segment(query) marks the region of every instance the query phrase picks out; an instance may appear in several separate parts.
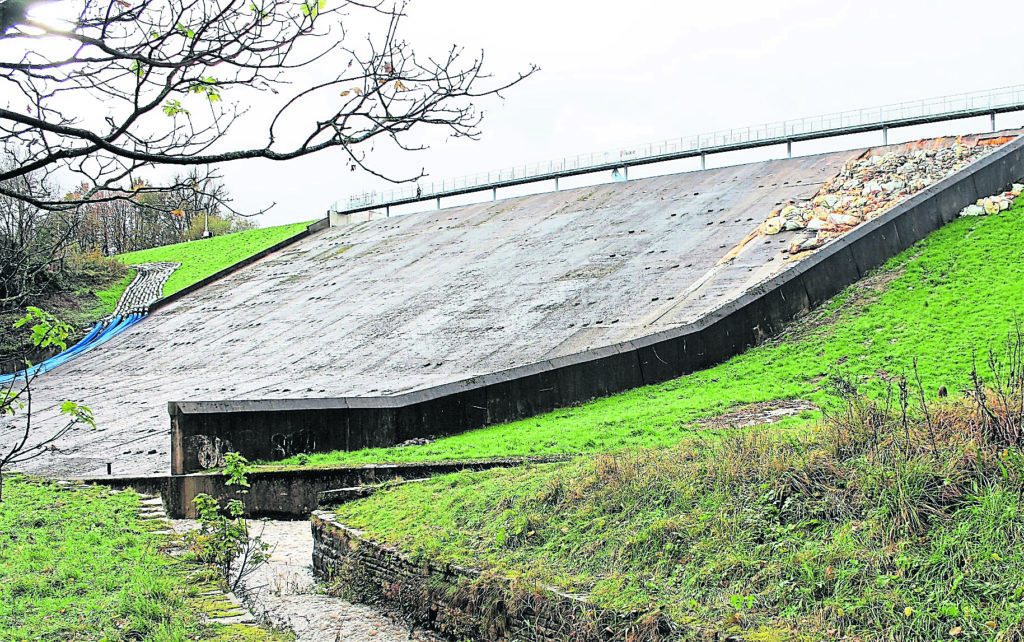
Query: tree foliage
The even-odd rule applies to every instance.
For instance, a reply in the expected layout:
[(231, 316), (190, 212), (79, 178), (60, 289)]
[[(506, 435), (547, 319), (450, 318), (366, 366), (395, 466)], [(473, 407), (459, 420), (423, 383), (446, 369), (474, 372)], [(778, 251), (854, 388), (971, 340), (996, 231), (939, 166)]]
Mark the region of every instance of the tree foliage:
[[(51, 295), (101, 288), (109, 281), (120, 276), (117, 266), (101, 258), (201, 238), (207, 226), (214, 236), (254, 227), (248, 219), (236, 215), (224, 206), (232, 201), (224, 185), (191, 168), (171, 181), (178, 187), (150, 193), (130, 193), (123, 199), (111, 198), (107, 191), (95, 191), (96, 201), (79, 204), (73, 211), (40, 209), (24, 199), (0, 195), (0, 311), (23, 310), (26, 305), (38, 305)], [(6, 181), (14, 189), (38, 199), (57, 199), (56, 190), (38, 172)], [(87, 184), (62, 198), (75, 200), (91, 189)], [(11, 163), (0, 163), (0, 169), (9, 168)]]
[[(534, 72), (532, 67), (510, 79), (495, 81), (484, 74), (483, 55), (469, 56), (456, 45), (440, 56), (420, 57), (400, 35), (404, 7), (377, 0), (328, 3), (323, 0), (72, 0), (59, 4), (78, 9), (65, 25), (20, 12), (23, 3), (6, 0), (4, 22), (9, 25), (0, 36), (0, 142), (18, 161), (0, 171), (0, 194), (49, 210), (70, 210), (84, 203), (124, 200), (164, 188), (138, 183), (139, 171), (157, 165), (206, 167), (227, 161), (256, 158), (285, 161), (335, 147), (344, 151), (351, 163), (380, 176), (366, 154), (377, 139), (385, 139), (402, 149), (418, 148), (413, 129), (440, 129), (455, 137), (476, 137), (481, 118), (473, 99), (498, 93)], [(59, 171), (90, 187), (69, 199), (40, 196), (20, 190), (14, 180), (40, 172), (46, 175)], [(350, 24), (371, 30), (365, 39), (352, 37)], [(255, 104), (259, 113), (248, 114), (245, 105)], [(237, 125), (245, 128), (244, 136), (232, 135)]]
[[(256, 227), (249, 219), (234, 214), (230, 207), (231, 198), (222, 182), (204, 176), (193, 167), (188, 173), (175, 177), (170, 186), (157, 193), (133, 193), (122, 199), (108, 199), (109, 193), (104, 191), (94, 192), (98, 200), (80, 206), (75, 214), (77, 228), (74, 237), (76, 250), (82, 252), (97, 251), (106, 256), (130, 252), (202, 238), (207, 225), (212, 235), (220, 235)], [(90, 190), (87, 185), (83, 185), (69, 198), (79, 198)]]

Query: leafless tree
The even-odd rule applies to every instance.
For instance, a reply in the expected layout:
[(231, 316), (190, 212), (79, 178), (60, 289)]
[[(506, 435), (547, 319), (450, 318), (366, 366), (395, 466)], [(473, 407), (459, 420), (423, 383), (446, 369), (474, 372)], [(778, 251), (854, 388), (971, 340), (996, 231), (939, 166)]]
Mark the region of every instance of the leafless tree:
[[(72, 242), (77, 230), (77, 217), (74, 213), (40, 210), (24, 200), (0, 193), (0, 310), (20, 308), (33, 298), (53, 291), (62, 274), (64, 249)], [(51, 187), (37, 173), (18, 176), (0, 185), (10, 191), (30, 195), (35, 199), (51, 199), (53, 194)], [(0, 172), (13, 166), (0, 160)]]
[[(61, 7), (74, 7), (77, 15), (62, 27), (24, 13), (24, 0), (5, 0), (0, 28), (0, 144), (19, 151), (20, 164), (0, 170), (0, 194), (48, 210), (70, 210), (84, 203), (124, 199), (165, 188), (138, 182), (139, 171), (157, 165), (207, 167), (232, 160), (259, 158), (282, 161), (333, 148), (343, 149), (352, 165), (382, 176), (367, 154), (377, 140), (387, 140), (402, 149), (420, 148), (413, 130), (444, 130), (453, 137), (476, 137), (481, 119), (474, 100), (501, 92), (535, 72), (535, 66), (502, 81), (484, 74), (483, 53), (472, 57), (456, 45), (438, 57), (421, 57), (400, 35), (405, 6), (379, 0), (157, 0), (63, 0)], [(19, 190), (12, 180), (37, 172), (51, 173), (60, 171), (91, 187), (72, 198), (42, 198)], [(245, 104), (271, 108), (255, 127)], [(372, 26), (366, 38), (351, 37), (354, 27)], [(230, 135), (236, 125), (246, 128), (244, 137)], [(420, 176), (386, 177), (392, 180), (417, 180)]]

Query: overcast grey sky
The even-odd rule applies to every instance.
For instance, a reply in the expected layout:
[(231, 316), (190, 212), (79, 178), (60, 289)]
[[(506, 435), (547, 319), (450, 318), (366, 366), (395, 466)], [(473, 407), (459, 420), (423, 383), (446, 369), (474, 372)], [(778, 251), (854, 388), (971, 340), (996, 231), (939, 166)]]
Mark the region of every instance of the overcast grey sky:
[[(436, 179), (711, 131), (935, 96), (1024, 84), (1020, 3), (1005, 1), (810, 0), (685, 2), (574, 0), (523, 0), (497, 3), (466, 0), (412, 0), (403, 34), (419, 53), (442, 52), (455, 42), (471, 51), (485, 49), (488, 67), (501, 78), (536, 62), (543, 69), (500, 99), (486, 99), (478, 105), (486, 114), (480, 141), (435, 139), (427, 152), (376, 155), (376, 166), (394, 175), (408, 176), (423, 168)], [(390, 187), (365, 173), (350, 171), (341, 153), (329, 153), (284, 163), (253, 161), (224, 166), (222, 173), (238, 207), (245, 212), (277, 201), (278, 205), (259, 222), (267, 225), (320, 218), (334, 201), (365, 190)], [(986, 129), (986, 119), (964, 124), (943, 124), (890, 135), (890, 140)], [(715, 159), (722, 164), (780, 155), (784, 150), (774, 149)], [(830, 145), (851, 147), (878, 142), (878, 135), (866, 135)], [(1019, 126), (1024, 115), (999, 116), (999, 126)], [(796, 144), (794, 153), (819, 151), (822, 144)]]

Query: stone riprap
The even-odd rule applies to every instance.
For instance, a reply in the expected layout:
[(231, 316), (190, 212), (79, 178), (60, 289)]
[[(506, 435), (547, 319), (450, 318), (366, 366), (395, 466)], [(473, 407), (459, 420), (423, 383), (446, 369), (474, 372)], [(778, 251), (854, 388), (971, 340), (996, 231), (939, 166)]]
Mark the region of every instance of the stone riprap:
[(970, 216), (980, 216), (993, 215), (1003, 211), (1010, 209), (1017, 198), (1024, 194), (1024, 184), (1013, 183), (1010, 190), (1004, 192), (979, 199), (974, 203), (964, 208), (960, 214), (961, 217)]
[(72, 398), (92, 406), (99, 428), (78, 433), (53, 455), (38, 459), (33, 469), (83, 475), (102, 474), (110, 461), (116, 474), (166, 473), (169, 467), (167, 401), (313, 399), (366, 396), (387, 397), (651, 335), (702, 318), (792, 263), (785, 254), (794, 232), (752, 241), (766, 214), (789, 200), (808, 200), (851, 159), (862, 157), (863, 149), (561, 191), (329, 229), (306, 238), (161, 309), (99, 349), (38, 378), (33, 392), (39, 425), (54, 427), (61, 420), (54, 410), (61, 399)]
[[(867, 153), (858, 158), (852, 159), (809, 200), (791, 202), (773, 211), (762, 227), (764, 234), (773, 235), (783, 231), (806, 230), (793, 239), (788, 248), (790, 254), (797, 254), (818, 248), (864, 222), (872, 219), (917, 193), (978, 159), (995, 148), (991, 139), (938, 139), (907, 144), (905, 148), (879, 153)], [(1008, 142), (1002, 136), (994, 142)]]
[(107, 318), (124, 317), (133, 314), (148, 314), (150, 305), (162, 296), (163, 288), (170, 276), (182, 264), (175, 262), (152, 262), (128, 266), (136, 271), (136, 275), (130, 285), (126, 288), (112, 314)]

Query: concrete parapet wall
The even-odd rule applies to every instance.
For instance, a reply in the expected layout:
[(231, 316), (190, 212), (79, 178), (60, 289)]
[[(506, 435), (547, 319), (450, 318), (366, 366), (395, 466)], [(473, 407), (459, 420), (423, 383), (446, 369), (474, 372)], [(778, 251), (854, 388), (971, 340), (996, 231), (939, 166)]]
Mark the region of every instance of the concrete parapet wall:
[[(437, 564), (427, 560), (415, 560), (394, 548), (376, 543), (338, 522), (331, 513), (318, 511), (310, 517), (314, 541), (313, 560), (314, 573), (327, 583), (338, 582), (348, 598), (382, 605), (397, 612), (417, 626), (441, 632), (454, 639), (536, 642), (571, 641), (583, 642), (622, 639), (660, 640), (679, 635), (679, 627), (668, 621), (612, 612), (593, 605), (585, 597), (567, 594), (548, 587), (516, 586), (506, 578), (483, 574), (476, 570), (449, 564)], [(703, 639), (717, 639), (714, 633), (690, 631)]]
[(219, 402), (169, 402), (172, 432), (171, 464), (173, 474), (194, 472), (219, 465), (225, 452), (236, 451), (251, 459), (278, 460), (294, 454), (388, 446), (413, 438), (454, 434), (486, 425), (511, 421), (649, 384), (662, 382), (719, 363), (779, 333), (788, 321), (822, 303), (887, 260), (955, 218), (962, 208), (982, 197), (998, 192), (1024, 174), (1024, 138), (1018, 138), (959, 172), (927, 188), (887, 212), (863, 224), (841, 238), (692, 323), (633, 340), (395, 396)]

